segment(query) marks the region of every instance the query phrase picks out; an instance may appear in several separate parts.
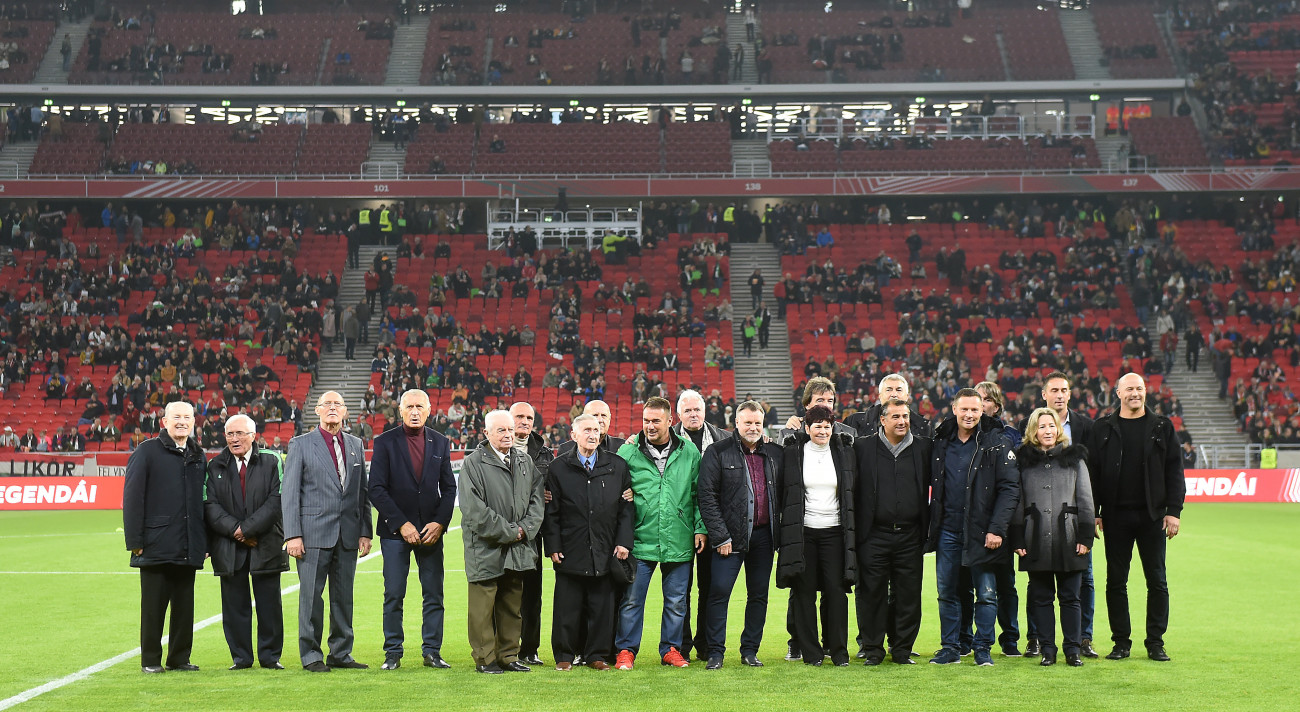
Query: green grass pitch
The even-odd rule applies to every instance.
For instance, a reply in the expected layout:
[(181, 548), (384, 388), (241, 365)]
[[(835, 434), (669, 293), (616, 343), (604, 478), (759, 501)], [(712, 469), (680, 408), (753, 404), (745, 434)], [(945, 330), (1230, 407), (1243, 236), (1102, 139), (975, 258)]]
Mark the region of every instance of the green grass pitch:
[[(976, 668), (967, 657), (960, 666), (809, 667), (783, 661), (786, 592), (773, 589), (760, 670), (741, 667), (733, 647), (724, 670), (707, 672), (699, 662), (684, 670), (664, 668), (648, 653), (633, 672), (554, 671), (549, 665), (526, 675), (485, 676), (474, 674), (466, 640), (465, 585), (459, 531), (448, 534), (444, 657), (455, 667), (446, 671), (423, 668), (412, 654), (399, 671), (382, 672), (381, 562), (374, 558), (359, 566), (356, 594), (356, 657), (372, 669), (317, 675), (301, 672), (296, 655), (296, 592), (286, 599), (286, 671), (226, 671), (230, 661), (219, 622), (196, 633), (194, 660), (202, 672), (143, 676), (136, 657), (15, 706), (17, 710), (342, 710), (369, 709), (546, 710), (560, 709), (927, 710), (1138, 709), (1257, 710), (1300, 709), (1294, 664), (1300, 652), (1300, 507), (1280, 504), (1200, 504), (1186, 509), (1182, 533), (1170, 545), (1171, 628), (1166, 641), (1174, 662), (1160, 665), (1138, 656), (1124, 662), (1090, 661), (1082, 668), (1039, 668), (1036, 660), (995, 657), (995, 668)], [(118, 512), (0, 512), (0, 701), (133, 649), (138, 645), (138, 579), (127, 566)], [(932, 559), (927, 557), (924, 619), (917, 649), (925, 654), (939, 646)], [(196, 587), (196, 621), (220, 613), (218, 585), (209, 572), (201, 572)], [(1104, 558), (1098, 553), (1097, 648), (1109, 650), (1104, 598)], [(418, 651), (418, 586), (413, 573), (407, 607), (407, 648)], [(738, 641), (744, 593), (740, 583), (731, 602), (729, 641)], [(653, 652), (658, 634), (658, 607), (652, 595), (643, 649)], [(542, 654), (549, 663), (550, 576), (547, 572)], [(1145, 610), (1141, 579), (1135, 576), (1132, 609)], [(281, 579), (284, 587), (298, 582), (292, 571)]]

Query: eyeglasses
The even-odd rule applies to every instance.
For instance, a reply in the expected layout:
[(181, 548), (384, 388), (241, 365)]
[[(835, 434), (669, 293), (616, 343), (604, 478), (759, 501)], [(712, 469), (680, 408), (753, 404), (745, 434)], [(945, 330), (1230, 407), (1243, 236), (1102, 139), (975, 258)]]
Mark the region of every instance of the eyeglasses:
[(256, 434), (255, 432), (233, 431), (228, 431), (224, 433), (226, 437), (241, 437), (252, 436)]

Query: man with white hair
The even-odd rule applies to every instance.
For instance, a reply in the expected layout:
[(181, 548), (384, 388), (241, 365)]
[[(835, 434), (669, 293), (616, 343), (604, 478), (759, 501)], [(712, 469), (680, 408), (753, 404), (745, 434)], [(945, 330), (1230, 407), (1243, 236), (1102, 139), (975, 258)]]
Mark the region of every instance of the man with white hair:
[[(696, 650), (696, 659), (708, 660), (710, 646), (707, 637), (706, 612), (712, 578), (711, 565), (714, 553), (707, 548), (695, 557), (695, 586), (698, 592), (696, 604), (695, 629), (693, 636), (691, 625), (691, 591), (692, 583), (688, 581), (682, 655), (690, 659), (692, 649)], [(732, 434), (705, 421), (705, 400), (700, 393), (691, 388), (679, 393), (676, 408), (679, 421), (673, 428), (679, 436), (690, 439), (702, 454), (713, 444), (730, 438)]]
[(911, 406), (912, 402), (909, 383), (906, 377), (900, 373), (892, 373), (883, 377), (877, 385), (877, 402), (864, 411), (850, 415), (845, 420), (845, 424), (854, 428), (859, 436), (875, 436), (880, 427), (884, 404), (891, 399), (898, 399), (909, 403), (910, 432), (915, 436), (933, 438), (933, 426)]
[(281, 505), (282, 460), (278, 453), (259, 449), (255, 443), (257, 435), (255, 422), (247, 415), (239, 413), (227, 419), (223, 428), (227, 448), (209, 461), (206, 485), (205, 517), (209, 533), (209, 546), (214, 574), (220, 578), (223, 627), (232, 659), (231, 671), (252, 668), (254, 656), (251, 630), (254, 599), (258, 617), (257, 658), (264, 669), (284, 669), (280, 662), (284, 635), (280, 583), (281, 573), (289, 569), (288, 556), (284, 550)]
[(543, 482), (532, 459), (514, 446), (514, 421), (509, 411), (493, 410), (484, 417), (485, 442), (463, 461), (460, 486), (465, 569), (469, 585), (468, 606), (468, 636), (478, 673), (529, 672), (530, 668), (518, 660), (522, 627), (521, 609), (524, 574), (538, 565), (535, 542), (540, 535), (543, 516)]
[[(130, 455), (125, 474), (123, 498), (123, 525), (126, 547), (131, 553), (130, 566), (140, 569), (141, 585), (140, 644), (142, 669), (146, 673), (161, 673), (165, 670), (194, 671), (199, 668), (190, 662), (193, 639), (194, 593), (195, 572), (203, 567), (207, 549), (203, 498), (206, 464), (201, 447), (193, 437), (194, 411), (191, 404), (178, 400), (165, 406), (160, 436), (145, 441)], [(163, 667), (161, 635), (168, 606), (171, 610), (168, 657)]]
[[(601, 438), (598, 448), (616, 454), (625, 441), (624, 439), (609, 435), (612, 420), (611, 411), (607, 403), (602, 400), (592, 400), (585, 404), (582, 414), (594, 416), (601, 428)], [(575, 447), (574, 441), (570, 440), (563, 443), (558, 449), (558, 456), (562, 456)]]

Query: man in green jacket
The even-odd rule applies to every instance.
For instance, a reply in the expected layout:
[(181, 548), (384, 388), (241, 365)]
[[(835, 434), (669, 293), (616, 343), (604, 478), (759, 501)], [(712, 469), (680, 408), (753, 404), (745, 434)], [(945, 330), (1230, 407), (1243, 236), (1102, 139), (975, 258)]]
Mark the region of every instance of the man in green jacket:
[(633, 554), (637, 562), (635, 579), (627, 591), (620, 606), (616, 647), (618, 652), (615, 668), (630, 671), (640, 647), (648, 587), (656, 566), (662, 567), (662, 586), (664, 598), (659, 651), (663, 664), (683, 668), (689, 664), (681, 653), (687, 594), (693, 556), (704, 549), (706, 530), (698, 510), (697, 479), (701, 454), (692, 441), (672, 431), (672, 406), (666, 399), (655, 397), (647, 400), (643, 408), (643, 431), (621, 447), (617, 454), (626, 461), (630, 470), (636, 515)]
[(465, 569), (469, 584), (468, 609), (468, 638), (478, 673), (526, 672), (530, 669), (518, 660), (522, 627), (521, 611), (524, 573), (537, 567), (539, 554), (534, 543), (539, 539), (544, 510), (543, 496), (544, 480), (526, 451), (514, 447), (513, 419), (508, 411), (496, 410), (484, 417), (487, 442), (465, 458), (458, 487), (462, 517)]

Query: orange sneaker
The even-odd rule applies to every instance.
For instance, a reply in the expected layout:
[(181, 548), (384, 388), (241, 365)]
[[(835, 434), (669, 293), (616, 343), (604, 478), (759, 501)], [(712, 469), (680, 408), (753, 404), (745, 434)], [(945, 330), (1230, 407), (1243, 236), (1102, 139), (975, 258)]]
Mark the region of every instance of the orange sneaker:
[(675, 647), (671, 647), (669, 651), (663, 656), (662, 665), (669, 665), (680, 668), (688, 667), (689, 663)]
[(616, 660), (615, 669), (620, 670), (632, 670), (634, 666), (634, 654), (629, 650), (623, 649), (617, 655)]

